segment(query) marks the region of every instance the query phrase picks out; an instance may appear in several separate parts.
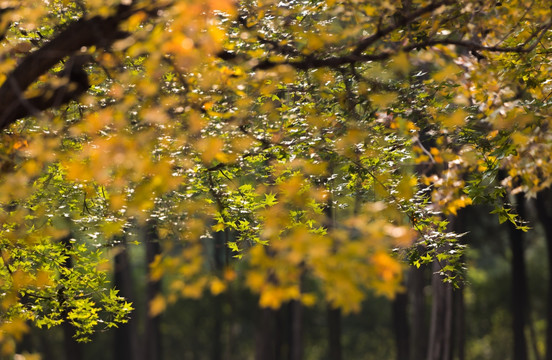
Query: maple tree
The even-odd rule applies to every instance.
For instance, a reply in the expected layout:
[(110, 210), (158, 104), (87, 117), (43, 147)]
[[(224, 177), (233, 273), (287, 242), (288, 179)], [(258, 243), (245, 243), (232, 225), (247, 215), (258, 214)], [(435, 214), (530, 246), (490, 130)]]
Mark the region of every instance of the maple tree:
[[(98, 326), (113, 327), (124, 320), (133, 307), (106, 285), (109, 249), (118, 245), (116, 238), (136, 224), (155, 218), (164, 253), (152, 262), (152, 278), (170, 278), (166, 293), (152, 300), (151, 311), (155, 315), (180, 296), (199, 298), (206, 291), (217, 294), (239, 279), (260, 296), (260, 306), (275, 308), (292, 299), (309, 305), (320, 299), (347, 312), (359, 310), (367, 290), (392, 297), (399, 288), (405, 259), (415, 266), (438, 261), (445, 281), (458, 282), (463, 267), (458, 235), (448, 231), (446, 217), (475, 202), (493, 203), (501, 221), (510, 220), (520, 228), (526, 227), (504, 202), (505, 194), (523, 192), (531, 196), (550, 185), (549, 77), (550, 7), (546, 1), (330, 1), (156, 1), (58, 1), (6, 3), (1, 16), (0, 126), (2, 130), (0, 194), (2, 231), (0, 237), (1, 268), (2, 352), (9, 353), (29, 321), (44, 328), (69, 320), (83, 340)], [(218, 270), (203, 255), (215, 232), (225, 232), (227, 250), (223, 268)], [(312, 289), (301, 285), (304, 277), (312, 279)]]

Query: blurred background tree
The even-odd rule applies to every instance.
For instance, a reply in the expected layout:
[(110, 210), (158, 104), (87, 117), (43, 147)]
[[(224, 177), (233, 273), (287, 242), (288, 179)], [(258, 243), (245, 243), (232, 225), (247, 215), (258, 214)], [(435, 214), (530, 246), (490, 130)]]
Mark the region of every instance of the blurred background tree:
[(552, 302), (541, 301), (552, 294), (552, 273), (541, 270), (551, 264), (549, 187), (552, 182), (550, 125), (550, 8), (547, 1), (490, 2), (437, 0), (387, 1), (210, 1), (202, 3), (184, 0), (60, 1), (3, 3), (1, 21), (0, 152), (0, 307), (0, 350), (3, 356), (39, 352), (46, 358), (84, 359), (93, 356), (135, 359), (187, 358), (196, 359), (346, 359), (353, 358), (444, 359), (485, 358), (552, 358)]

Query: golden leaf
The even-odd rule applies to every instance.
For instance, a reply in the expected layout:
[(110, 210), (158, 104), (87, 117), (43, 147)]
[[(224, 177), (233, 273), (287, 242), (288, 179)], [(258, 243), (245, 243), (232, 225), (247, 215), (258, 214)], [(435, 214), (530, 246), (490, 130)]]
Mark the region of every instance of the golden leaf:
[(227, 286), (226, 285), (224, 282), (217, 278), (216, 278), (211, 281), (210, 288), (211, 293), (216, 296), (217, 295), (225, 291)]
[(150, 301), (149, 306), (149, 315), (152, 317), (158, 316), (160, 314), (166, 309), (166, 303), (165, 298), (161, 295), (158, 294)]
[(396, 101), (398, 97), (398, 94), (394, 92), (387, 92), (389, 93), (374, 94), (369, 96), (369, 98), (372, 103), (375, 107), (381, 108), (385, 108), (389, 105)]

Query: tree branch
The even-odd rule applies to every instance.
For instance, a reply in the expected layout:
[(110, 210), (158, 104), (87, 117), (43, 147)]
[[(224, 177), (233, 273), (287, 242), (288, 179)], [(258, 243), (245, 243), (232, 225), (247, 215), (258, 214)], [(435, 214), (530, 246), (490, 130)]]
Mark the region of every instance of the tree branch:
[(0, 87), (0, 130), (6, 129), (10, 124), (20, 118), (35, 114), (37, 110), (44, 110), (50, 107), (60, 105), (76, 98), (86, 90), (78, 87), (71, 92), (64, 88), (63, 93), (54, 91), (54, 96), (50, 97), (46, 94), (26, 100), (22, 95), (29, 86), (50, 69), (65, 58), (78, 53), (84, 47), (95, 46), (99, 48), (104, 48), (109, 46), (115, 41), (130, 35), (119, 30), (119, 25), (136, 11), (132, 6), (120, 5), (114, 15), (107, 17), (96, 16), (91, 18), (83, 18), (70, 25), (42, 47), (26, 56), (23, 60), (7, 77), (5, 81)]
[[(547, 31), (552, 28), (552, 21), (540, 26), (538, 30), (534, 33), (521, 45), (514, 47), (488, 46), (469, 40), (460, 40), (449, 38), (430, 40), (425, 41), (403, 46), (393, 51), (383, 51), (379, 53), (369, 54), (357, 54), (358, 47), (349, 54), (341, 56), (334, 56), (322, 59), (309, 56), (302, 60), (289, 60), (281, 62), (275, 62), (268, 60), (261, 61), (252, 70), (266, 70), (281, 65), (289, 65), (297, 69), (304, 70), (326, 67), (335, 67), (362, 62), (386, 60), (400, 52), (409, 52), (437, 45), (454, 45), (466, 48), (471, 51), (483, 51), (507, 53), (528, 53), (534, 50)], [(535, 40), (532, 45), (526, 46), (533, 40)]]
[(404, 16), (400, 10), (392, 17), (399, 19), (393, 24), (378, 30), (373, 34), (361, 40), (351, 54), (358, 56), (378, 40), (391, 33), (411, 23), (421, 16), (430, 13), (443, 6), (453, 3), (451, 0), (445, 0), (441, 1), (433, 2), (426, 6), (412, 12)]

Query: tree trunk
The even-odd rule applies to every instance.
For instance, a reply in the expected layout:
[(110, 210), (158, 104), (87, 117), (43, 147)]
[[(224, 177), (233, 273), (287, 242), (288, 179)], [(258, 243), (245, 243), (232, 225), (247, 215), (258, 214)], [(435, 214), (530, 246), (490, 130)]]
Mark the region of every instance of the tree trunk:
[(465, 333), (466, 329), (465, 322), (465, 313), (464, 294), (464, 290), (462, 285), (461, 288), (453, 292), (453, 297), (455, 312), (454, 310), (456, 322), (454, 329), (455, 329), (455, 345), (457, 349), (457, 356), (458, 360), (465, 360)]
[(213, 319), (212, 342), (212, 347), (211, 360), (222, 360), (223, 349), (222, 342), (223, 320), (223, 295), (215, 295), (213, 301), (213, 313), (214, 321)]
[[(452, 323), (453, 319), (452, 312), (452, 286), (443, 282), (439, 275), (433, 275), (432, 280), (432, 307), (430, 329), (430, 334), (427, 360), (451, 360), (453, 347), (452, 340)], [(433, 264), (433, 273), (439, 272), (441, 267), (436, 260)]]
[(546, 240), (548, 267), (548, 288), (546, 318), (547, 323), (546, 340), (546, 351), (545, 360), (552, 360), (552, 193), (549, 188), (537, 194), (536, 204), (538, 216), (541, 224), (544, 230)]
[(40, 337), (40, 350), (41, 360), (56, 360), (59, 358), (55, 356), (54, 357), (54, 352), (52, 349), (52, 345), (51, 340), (48, 335), (50, 334), (41, 334)]
[(146, 294), (146, 301), (147, 307), (146, 311), (145, 332), (144, 343), (146, 360), (162, 360), (162, 348), (160, 327), (161, 317), (160, 315), (152, 316), (149, 313), (149, 304), (161, 291), (161, 281), (151, 279), (150, 272), (150, 265), (154, 260), (157, 255), (161, 253), (161, 249), (157, 232), (156, 224), (153, 221), (147, 224), (145, 244), (146, 250), (146, 273), (147, 277)]
[(443, 358), (446, 359), (452, 360), (454, 351), (454, 325), (453, 327), (454, 318), (453, 313), (454, 309), (453, 296), (454, 288), (449, 284), (443, 284), (445, 291), (445, 314), (443, 352)]
[[(525, 336), (525, 326), (527, 322), (526, 315), (527, 297), (527, 291), (526, 272), (524, 256), (524, 247), (522, 231), (518, 230), (511, 224), (509, 224), (509, 234), (512, 257), (512, 289), (513, 341), (514, 360), (525, 360), (528, 358), (526, 337)], [(524, 217), (523, 205), (521, 196), (517, 196), (517, 207), (520, 217)]]
[[(465, 360), (465, 335), (466, 331), (465, 316), (464, 289), (464, 285), (461, 283), (459, 288), (453, 290), (452, 299), (453, 304), (454, 324), (450, 326), (453, 330), (453, 334), (454, 340), (451, 341), (455, 347), (458, 360)], [(465, 233), (468, 229), (466, 222), (467, 216), (467, 212), (470, 211), (470, 207), (459, 211), (458, 214), (453, 223), (453, 228), (456, 233), (459, 234)], [(463, 237), (458, 240), (464, 243), (467, 242)]]
[[(465, 317), (463, 291), (463, 287), (454, 288), (452, 284), (444, 283), (439, 275), (434, 275), (445, 265), (435, 261), (433, 267), (432, 287), (433, 291), (430, 337), (427, 360), (451, 360), (455, 358), (462, 360), (465, 358)], [(457, 214), (454, 218), (450, 218), (449, 223), (450, 228), (457, 234), (464, 233), (466, 228), (465, 221), (465, 212), (468, 211), (464, 209)], [(447, 251), (446, 247), (443, 251)]]
[(63, 324), (64, 344), (64, 351), (66, 360), (82, 360), (82, 348), (81, 344), (77, 343), (74, 337), (75, 333), (75, 329), (69, 322), (65, 321)]
[(275, 332), (277, 312), (269, 308), (260, 308), (258, 311), (258, 320), (255, 343), (256, 347), (255, 352), (255, 360), (276, 360), (276, 349)]
[(341, 309), (337, 308), (332, 308), (329, 304), (327, 308), (328, 330), (329, 352), (329, 360), (342, 360), (341, 337)]
[(412, 325), (411, 347), (412, 349), (412, 360), (422, 360), (426, 359), (427, 353), (427, 346), (428, 342), (426, 318), (426, 304), (424, 290), (426, 283), (426, 276), (427, 270), (424, 265), (419, 268), (412, 267), (409, 273), (408, 282), (408, 290), (411, 301)]
[[(341, 309), (332, 307), (332, 304), (327, 304), (327, 316), (328, 332), (329, 354), (329, 360), (341, 360), (342, 356), (341, 341)], [(333, 204), (333, 197), (329, 196), (326, 207), (324, 210), (326, 218), (326, 227), (330, 230), (335, 228), (335, 210)], [(355, 211), (359, 204), (357, 196), (355, 207)]]
[(408, 297), (407, 293), (398, 293), (392, 303), (393, 317), (393, 325), (394, 329), (397, 353), (397, 360), (410, 360), (409, 331), (408, 314), (407, 310), (408, 304)]
[[(138, 347), (137, 319), (133, 314), (126, 324), (122, 324), (114, 331), (114, 349), (115, 359), (120, 360), (133, 360), (137, 359), (140, 353)], [(114, 272), (114, 287), (119, 290), (119, 295), (123, 297), (130, 302), (134, 302), (132, 275), (131, 266), (127, 248), (126, 238), (123, 235), (121, 238), (120, 251), (115, 257), (114, 261), (115, 265)]]
[[(222, 334), (223, 334), (224, 316), (223, 310), (224, 302), (224, 298), (222, 294), (214, 296), (213, 301), (213, 307), (214, 305), (213, 314), (214, 320), (213, 320), (212, 343), (212, 351), (211, 356), (212, 360), (222, 360), (223, 349)], [(225, 247), (226, 235), (224, 231), (214, 232), (213, 244), (214, 248), (213, 255), (214, 259), (215, 269), (218, 274), (222, 274), (225, 258)]]
[(290, 310), (290, 329), (289, 352), (289, 360), (302, 360), (303, 356), (303, 306), (301, 302), (296, 300), (290, 302), (289, 306)]
[(279, 360), (283, 360), (284, 356), (288, 354), (286, 347), (288, 345), (287, 340), (289, 340), (289, 337), (284, 336), (285, 332), (289, 330), (288, 324), (288, 319), (286, 315), (286, 306), (282, 305), (279, 309), (275, 310), (276, 314), (275, 313), (276, 324), (274, 336), (275, 359)]

